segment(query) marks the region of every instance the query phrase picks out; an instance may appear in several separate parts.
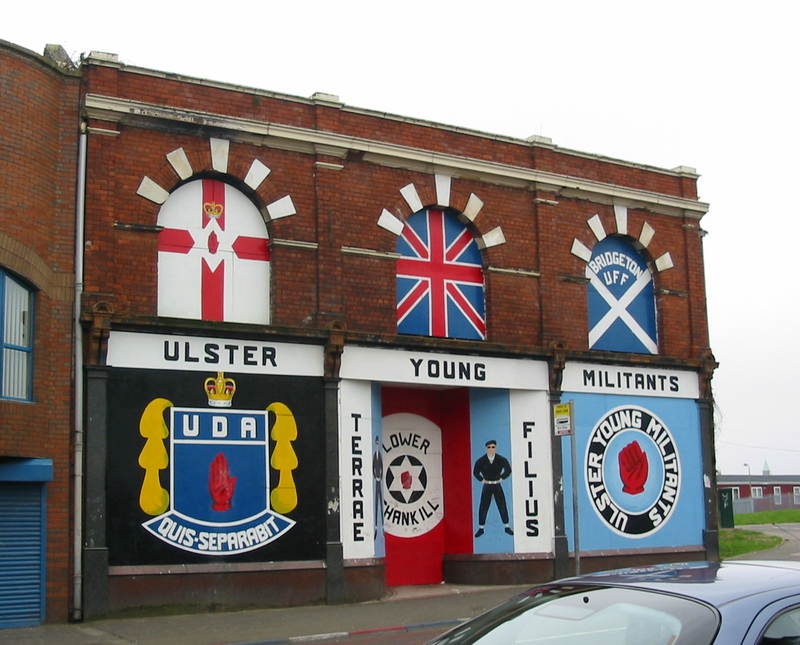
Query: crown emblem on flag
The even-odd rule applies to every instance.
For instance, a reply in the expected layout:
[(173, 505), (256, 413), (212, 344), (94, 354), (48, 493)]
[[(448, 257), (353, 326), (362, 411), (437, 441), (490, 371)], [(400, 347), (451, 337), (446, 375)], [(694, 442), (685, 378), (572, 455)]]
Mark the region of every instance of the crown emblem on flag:
[(232, 403), (232, 399), (236, 389), (235, 381), (231, 378), (225, 378), (224, 372), (218, 372), (216, 377), (209, 377), (205, 380), (204, 385), (208, 400), (209, 407), (230, 407)]
[(205, 202), (203, 205), (203, 209), (205, 213), (208, 217), (216, 219), (220, 217), (223, 213), (223, 205), (219, 203), (213, 202)]

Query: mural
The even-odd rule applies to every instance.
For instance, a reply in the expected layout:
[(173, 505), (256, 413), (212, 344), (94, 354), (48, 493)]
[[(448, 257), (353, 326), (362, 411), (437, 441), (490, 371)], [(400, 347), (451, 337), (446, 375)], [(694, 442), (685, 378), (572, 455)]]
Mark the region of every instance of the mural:
[(674, 439), (667, 426), (647, 409), (632, 405), (623, 405), (608, 412), (594, 427), (587, 442), (583, 473), (589, 498), (595, 511), (605, 524), (620, 535), (636, 537), (650, 535), (659, 529), (670, 517), (679, 499), (681, 479), (680, 461)]
[(440, 210), (429, 209), (416, 212), (408, 218), (396, 245), (397, 252), (402, 256), (397, 262), (397, 315), (398, 333), (451, 338), (484, 339), (486, 332), (482, 262), (480, 251), (471, 233), (453, 214)]
[(511, 467), (507, 459), (496, 452), (497, 440), (488, 440), (485, 445), (487, 453), (476, 460), (473, 470), (473, 474), (476, 480), (482, 484), (478, 515), (478, 529), (474, 537), (478, 538), (484, 535), (484, 529), (489, 509), (493, 501), (499, 514), (504, 527), (504, 532), (512, 536), (514, 531), (510, 528), (508, 508), (502, 482), (511, 475)]
[[(596, 550), (622, 548), (690, 546), (703, 544), (704, 515), (699, 416), (696, 401), (680, 398), (628, 397), (593, 394), (568, 394), (574, 401), (578, 465), (578, 496), (581, 550)], [(571, 508), (572, 503), (570, 449), (565, 445), (563, 450), (567, 533), (571, 543), (573, 535)]]
[(654, 354), (658, 353), (654, 288), (652, 277), (647, 264), (635, 248), (621, 237), (609, 236), (598, 242), (594, 247), (586, 267), (586, 276), (589, 280), (588, 291), (588, 303), (589, 349)]
[(255, 323), (269, 323), (270, 256), (265, 222), (255, 205), (241, 192), (219, 180), (201, 179), (186, 183), (172, 193), (159, 212), (158, 225), (164, 227), (159, 234), (158, 275), (158, 315), (216, 321)]
[(384, 417), (382, 421), (383, 435), (381, 464), (385, 460), (387, 465), (384, 483), (385, 493), (379, 494), (383, 499), (383, 523), (385, 532), (396, 537), (409, 538), (425, 534), (434, 528), (444, 518), (444, 505), (442, 485), (442, 447), (441, 430), (433, 422), (416, 415), (399, 413)]
[(319, 378), (223, 373), (179, 372), (127, 369), (114, 369), (109, 380), (108, 495), (108, 539), (111, 565), (188, 563), (223, 557), (249, 561), (324, 558), (324, 515), (317, 510), (324, 504), (323, 392)]
[[(282, 403), (271, 404), (265, 411), (221, 410), (230, 406), (235, 392), (235, 381), (219, 372), (216, 378), (208, 377), (204, 383), (211, 410), (173, 407), (167, 399), (157, 398), (148, 404), (140, 419), (140, 434), (147, 439), (138, 461), (145, 473), (140, 495), (140, 506), (143, 511), (156, 517), (142, 525), (157, 537), (174, 546), (199, 554), (233, 554), (253, 550), (278, 538), (294, 525), (293, 521), (278, 513), (288, 513), (297, 506), (297, 494), (292, 475), (299, 462), (290, 443), (297, 438), (296, 424), (290, 409)], [(162, 488), (157, 474), (172, 463), (171, 492)], [(275, 416), (270, 436), (276, 443), (270, 460), (267, 433), (270, 411)], [(270, 488), (268, 463), (280, 474), (277, 486)], [(168, 457), (162, 441), (171, 436), (171, 451)], [(169, 408), (170, 414), (169, 428), (164, 423), (163, 414)], [(199, 485), (206, 471), (208, 475), (207, 489)]]
[[(385, 557), (387, 585), (441, 583), (444, 555), (467, 554), (551, 553), (553, 526), (551, 446), (546, 364), (533, 361), (346, 347), (341, 371), (350, 377), (341, 381), (341, 407), (342, 536), (345, 558)], [(522, 384), (536, 389), (517, 389)]]

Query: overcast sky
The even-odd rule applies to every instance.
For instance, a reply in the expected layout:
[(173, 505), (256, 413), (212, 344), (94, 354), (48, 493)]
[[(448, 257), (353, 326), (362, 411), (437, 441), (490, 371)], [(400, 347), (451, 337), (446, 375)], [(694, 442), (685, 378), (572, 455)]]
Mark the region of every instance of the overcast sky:
[(760, 473), (766, 461), (773, 474), (800, 474), (800, 350), (797, 287), (791, 284), (800, 232), (800, 208), (793, 194), (800, 178), (798, 5), (788, 2), (729, 3), (696, 1), (648, 2), (495, 1), (488, 3), (441, 0), (391, 2), (331, 1), (179, 3), (145, 1), (78, 4), (46, 1), (8, 3), (1, 13), (0, 38), (41, 53), (47, 43), (61, 44), (75, 60), (92, 50), (116, 53), (128, 64), (307, 97), (318, 91), (337, 95), (344, 104), (521, 138), (540, 134), (562, 147), (665, 168), (692, 166), (700, 173), (699, 193), (711, 208), (703, 220), (711, 347), (720, 365), (713, 380), (717, 407), (717, 466), (725, 474)]

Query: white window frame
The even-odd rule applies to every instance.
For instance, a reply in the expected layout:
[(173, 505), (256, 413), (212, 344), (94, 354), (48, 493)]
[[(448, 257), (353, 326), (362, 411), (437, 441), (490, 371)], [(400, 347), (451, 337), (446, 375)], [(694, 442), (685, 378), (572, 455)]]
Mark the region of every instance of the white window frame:
[(800, 486), (793, 486), (793, 501), (794, 505), (800, 505)]
[[(30, 287), (0, 266), (0, 399), (30, 401), (32, 396), (34, 293)], [(11, 307), (22, 305), (23, 320), (16, 330), (10, 326), (8, 318)], [(12, 288), (27, 295), (27, 303), (22, 303), (25, 297), (14, 299)], [(20, 374), (11, 374), (14, 367)]]
[(781, 487), (779, 486), (773, 486), (773, 490), (774, 504), (777, 505), (781, 505), (782, 503), (782, 498)]
[(739, 487), (734, 487), (730, 490), (732, 490), (732, 500), (736, 500), (740, 499), (740, 491)]
[(752, 486), (751, 489), (751, 497), (754, 499), (761, 499), (763, 496), (763, 487), (761, 486)]

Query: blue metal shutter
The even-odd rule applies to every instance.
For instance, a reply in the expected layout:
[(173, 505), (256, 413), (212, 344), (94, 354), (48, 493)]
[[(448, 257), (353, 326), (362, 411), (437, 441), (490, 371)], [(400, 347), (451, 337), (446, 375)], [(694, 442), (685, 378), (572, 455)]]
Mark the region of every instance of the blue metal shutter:
[(0, 482), (0, 628), (35, 626), (41, 624), (44, 618), (44, 483)]

